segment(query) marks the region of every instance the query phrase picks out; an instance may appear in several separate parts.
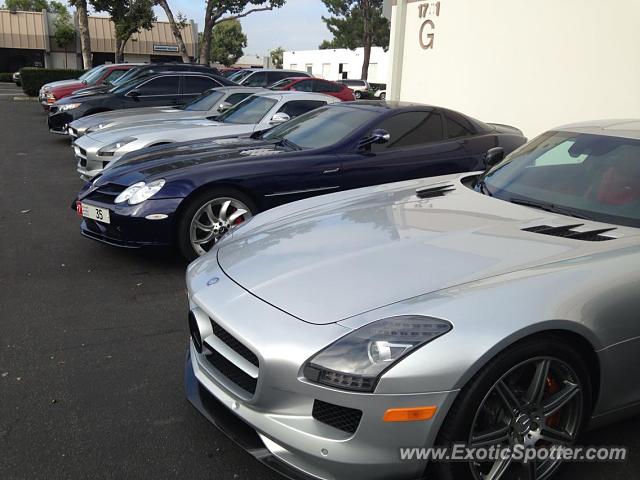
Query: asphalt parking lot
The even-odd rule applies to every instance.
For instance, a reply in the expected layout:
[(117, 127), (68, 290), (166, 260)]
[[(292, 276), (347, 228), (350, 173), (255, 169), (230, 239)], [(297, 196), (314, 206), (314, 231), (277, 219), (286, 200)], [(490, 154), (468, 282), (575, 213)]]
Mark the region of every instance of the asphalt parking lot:
[[(188, 339), (184, 277), (185, 263), (171, 251), (127, 251), (106, 246), (80, 237), (77, 216), (69, 207), (80, 185), (67, 138), (48, 134), (44, 114), (36, 102), (12, 100), (19, 91), (6, 83), (0, 87), (0, 479), (105, 478), (280, 479), (210, 426), (184, 399), (182, 382), (184, 357)], [(590, 433), (584, 444), (629, 446), (631, 455), (627, 463), (569, 465), (560, 477), (585, 479), (640, 478), (640, 417)]]

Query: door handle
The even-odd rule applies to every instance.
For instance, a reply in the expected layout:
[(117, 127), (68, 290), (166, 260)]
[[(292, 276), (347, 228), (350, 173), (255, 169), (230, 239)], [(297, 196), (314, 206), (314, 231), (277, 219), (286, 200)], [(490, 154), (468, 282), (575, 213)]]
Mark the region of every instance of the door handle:
[(323, 171), (323, 174), (327, 174), (336, 173), (339, 171), (340, 171), (340, 167), (337, 167), (333, 169), (328, 169)]

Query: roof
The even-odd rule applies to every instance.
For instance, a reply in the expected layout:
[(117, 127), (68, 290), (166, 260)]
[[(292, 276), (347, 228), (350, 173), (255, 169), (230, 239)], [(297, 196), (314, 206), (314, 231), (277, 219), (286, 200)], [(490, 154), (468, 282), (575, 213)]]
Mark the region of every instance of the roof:
[(26, 12), (22, 11), (12, 12), (8, 10), (0, 10), (0, 48), (34, 49), (39, 50), (46, 50), (48, 47), (46, 43), (48, 39), (44, 22), (44, 17), (42, 12)]
[(412, 102), (393, 101), (377, 100), (361, 100), (356, 102), (344, 102), (341, 104), (353, 107), (357, 107), (363, 109), (379, 111), (397, 109), (421, 107), (427, 108), (440, 108), (435, 106)]
[(640, 120), (636, 119), (609, 119), (607, 120), (596, 120), (588, 121), (566, 125), (553, 129), (556, 131), (565, 131), (579, 133), (602, 135), (613, 136), (640, 140)]

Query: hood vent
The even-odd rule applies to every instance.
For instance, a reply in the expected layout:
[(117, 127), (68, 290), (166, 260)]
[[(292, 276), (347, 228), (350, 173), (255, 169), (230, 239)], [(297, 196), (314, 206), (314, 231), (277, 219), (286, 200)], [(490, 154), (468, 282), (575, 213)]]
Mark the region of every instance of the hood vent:
[(450, 192), (455, 191), (455, 185), (439, 185), (441, 186), (432, 187), (416, 190), (416, 195), (421, 199), (426, 199), (440, 197), (444, 196)]
[(609, 228), (580, 232), (575, 231), (574, 229), (583, 226), (583, 224), (575, 224), (573, 225), (569, 225), (557, 227), (544, 225), (526, 228), (523, 231), (573, 239), (587, 241), (602, 241), (613, 240), (614, 237), (605, 236), (601, 234), (614, 230), (616, 228)]

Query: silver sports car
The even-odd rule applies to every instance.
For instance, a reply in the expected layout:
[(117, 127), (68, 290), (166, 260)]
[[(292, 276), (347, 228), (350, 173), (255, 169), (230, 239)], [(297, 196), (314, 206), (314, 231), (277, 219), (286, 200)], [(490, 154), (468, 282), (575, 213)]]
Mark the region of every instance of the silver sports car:
[[(186, 394), (195, 407), (260, 460), (291, 477), (329, 479), (379, 479), (432, 477), (452, 480), (545, 479), (555, 473), (562, 461), (556, 457), (526, 463), (518, 461), (517, 451), (575, 445), (585, 430), (640, 411), (640, 121), (611, 121), (562, 127), (537, 137), (485, 173), (461, 174), (347, 191), (289, 204), (259, 215), (229, 233), (210, 253), (190, 264), (187, 275), (191, 340), (186, 363)], [(475, 454), (461, 462), (430, 462), (400, 457), (403, 447), (493, 447), (507, 453), (491, 460)]]
[(73, 140), (86, 134), (100, 131), (109, 128), (140, 122), (155, 124), (166, 121), (204, 119), (217, 116), (226, 110), (252, 94), (267, 90), (255, 87), (228, 86), (213, 88), (205, 92), (200, 96), (182, 107), (153, 107), (118, 110), (99, 113), (80, 118), (69, 125), (68, 134)]

